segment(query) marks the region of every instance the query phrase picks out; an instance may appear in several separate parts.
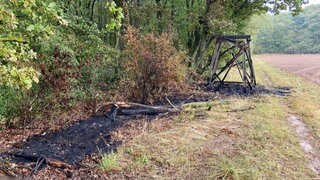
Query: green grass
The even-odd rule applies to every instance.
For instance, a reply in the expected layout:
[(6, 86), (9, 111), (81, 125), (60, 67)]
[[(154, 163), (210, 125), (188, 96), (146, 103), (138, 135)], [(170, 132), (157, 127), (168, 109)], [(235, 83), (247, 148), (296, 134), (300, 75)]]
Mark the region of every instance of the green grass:
[(308, 126), (312, 131), (315, 136), (319, 139), (320, 137), (320, 87), (312, 83), (307, 81), (302, 78), (288, 73), (280, 70), (270, 65), (268, 65), (262, 61), (256, 61), (257, 67), (259, 67), (258, 70), (264, 70), (270, 77), (270, 79), (275, 86), (288, 86), (293, 88), (291, 96), (287, 97), (286, 100), (287, 105), (290, 107), (292, 113), (301, 118)]
[[(186, 121), (172, 122), (174, 125), (170, 128), (160, 131), (152, 130), (143, 134), (124, 145), (131, 151), (119, 151), (123, 159), (127, 159), (127, 164), (122, 167), (124, 171), (135, 176), (163, 178), (212, 179), (220, 178), (231, 179), (270, 179), (316, 177), (313, 173), (307, 166), (307, 161), (305, 156), (299, 145), (299, 140), (293, 130), (286, 121), (286, 109), (281, 103), (277, 97), (268, 95), (254, 98), (229, 97), (229, 101), (235, 103), (216, 105), (214, 110), (210, 111), (206, 119), (193, 119), (193, 121)], [(224, 109), (232, 109), (245, 107), (255, 104), (255, 109), (244, 112), (226, 113)], [(142, 161), (143, 157), (148, 157), (147, 163), (140, 163), (147, 161)], [(178, 116), (179, 119), (184, 116)]]
[[(318, 87), (299, 78), (288, 74), (257, 60), (255, 66), (258, 83), (272, 90), (261, 71), (265, 72), (274, 86), (289, 86), (293, 87), (291, 96), (283, 97), (272, 94), (263, 94), (247, 97), (234, 95), (222, 100), (218, 100), (193, 107), (189, 107), (190, 112), (175, 116), (172, 121), (161, 120), (150, 122), (150, 128), (132, 139), (126, 142), (118, 149), (118, 158), (122, 163), (118, 166), (122, 173), (115, 175), (123, 178), (123, 174), (138, 178), (149, 179), (290, 179), (315, 178), (316, 174), (308, 168), (308, 159), (300, 146), (300, 142), (294, 128), (288, 122), (286, 117), (290, 114), (295, 114), (301, 117), (317, 136), (320, 131), (319, 111), (320, 107), (320, 93)], [(255, 107), (247, 111), (229, 112), (225, 111), (236, 109), (244, 109), (248, 107)], [(199, 109), (206, 114), (198, 118), (196, 111)], [(211, 111), (204, 111), (208, 106), (212, 106)]]
[(99, 166), (102, 170), (107, 171), (113, 170), (117, 170), (120, 166), (118, 155), (114, 153), (109, 153), (111, 154), (102, 154), (102, 158)]

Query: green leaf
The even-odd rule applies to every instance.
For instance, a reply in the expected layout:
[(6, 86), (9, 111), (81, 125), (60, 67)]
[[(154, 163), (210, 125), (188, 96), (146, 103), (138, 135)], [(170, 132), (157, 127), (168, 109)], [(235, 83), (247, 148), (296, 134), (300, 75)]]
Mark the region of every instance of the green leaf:
[(55, 2), (50, 2), (48, 6), (49, 9), (56, 9), (57, 6)]
[(25, 29), (28, 31), (34, 31), (35, 27), (35, 26), (31, 24), (32, 25), (30, 25)]

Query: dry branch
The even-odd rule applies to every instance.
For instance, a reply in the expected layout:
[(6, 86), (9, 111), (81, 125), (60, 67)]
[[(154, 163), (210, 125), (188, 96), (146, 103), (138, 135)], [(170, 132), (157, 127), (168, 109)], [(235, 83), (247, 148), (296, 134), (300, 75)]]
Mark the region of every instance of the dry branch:
[(49, 158), (45, 158), (45, 160), (46, 164), (47, 164), (53, 167), (65, 169), (69, 169), (71, 170), (75, 168), (71, 165), (62, 161), (55, 159)]
[(255, 106), (251, 106), (247, 107), (238, 109), (227, 110), (226, 112), (238, 112), (250, 110), (255, 108)]
[(103, 105), (99, 108), (100, 110), (102, 106), (106, 108), (105, 111), (107, 117), (110, 117), (112, 113), (112, 108), (109, 108), (115, 106), (119, 107), (117, 114), (124, 115), (133, 115), (140, 114), (155, 115), (163, 113), (177, 113), (182, 112), (185, 108), (190, 107), (197, 107), (200, 105), (207, 103), (208, 102), (198, 102), (184, 103), (193, 97), (191, 95), (187, 100), (176, 106), (171, 103), (171, 107), (159, 106), (154, 106), (137, 103), (129, 102), (113, 102), (115, 103), (110, 102)]
[(129, 103), (122, 102), (119, 102), (117, 103), (116, 103), (119, 107), (120, 108), (118, 112), (121, 114), (125, 115), (144, 114), (148, 114), (152, 115), (157, 114), (169, 112), (174, 113), (182, 111), (179, 109), (171, 108), (160, 106), (153, 106), (136, 103), (127, 102)]
[[(192, 95), (177, 105), (174, 105), (167, 97), (166, 99), (170, 105), (170, 107), (164, 106), (154, 106), (137, 103), (131, 102), (111, 102), (105, 103), (98, 108), (97, 112), (103, 110), (103, 114), (108, 118), (110, 118), (114, 121), (116, 115), (136, 115), (140, 114), (149, 115), (156, 115), (164, 113), (178, 113), (184, 111), (186, 108), (191, 107), (198, 107), (202, 105), (208, 103), (206, 102), (195, 102), (185, 103), (188, 101), (194, 96)], [(117, 111), (114, 111), (114, 107), (117, 107)]]
[(169, 99), (167, 96), (165, 98), (170, 105), (175, 109), (178, 109)]

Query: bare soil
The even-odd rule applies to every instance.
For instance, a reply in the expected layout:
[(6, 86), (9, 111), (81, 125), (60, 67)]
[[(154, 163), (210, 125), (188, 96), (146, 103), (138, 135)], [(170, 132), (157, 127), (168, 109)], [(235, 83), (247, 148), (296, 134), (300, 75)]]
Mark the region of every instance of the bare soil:
[(308, 129), (307, 125), (303, 122), (297, 117), (296, 116), (291, 114), (288, 118), (288, 121), (296, 128), (296, 132), (300, 139), (300, 144), (302, 148), (306, 154), (309, 159), (310, 162), (308, 166), (318, 175), (320, 175), (320, 161), (319, 156), (316, 151), (316, 148), (313, 146), (314, 142), (312, 142), (313, 137), (312, 136), (309, 129)]
[(260, 55), (256, 56), (256, 57), (276, 66), (283, 70), (287, 71), (302, 77), (319, 85), (320, 85), (320, 54), (316, 54), (312, 55), (310, 54), (292, 55), (266, 54), (264, 55)]

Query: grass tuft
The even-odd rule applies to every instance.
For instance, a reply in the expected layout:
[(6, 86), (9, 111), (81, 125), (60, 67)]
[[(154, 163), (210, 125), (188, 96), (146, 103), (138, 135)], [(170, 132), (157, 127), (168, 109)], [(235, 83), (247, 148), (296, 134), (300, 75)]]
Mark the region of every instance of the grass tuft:
[(111, 154), (102, 154), (102, 158), (100, 164), (100, 168), (105, 171), (117, 170), (120, 166), (119, 160), (117, 154), (113, 153), (109, 153)]

